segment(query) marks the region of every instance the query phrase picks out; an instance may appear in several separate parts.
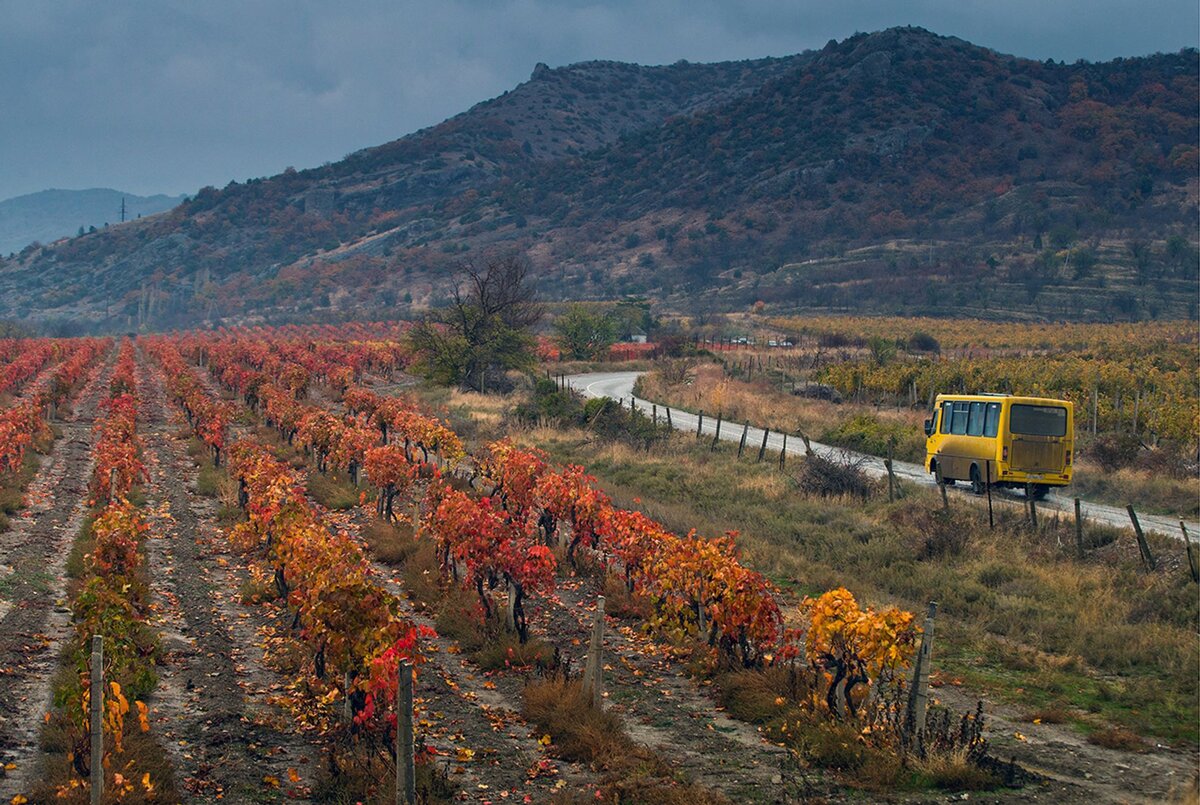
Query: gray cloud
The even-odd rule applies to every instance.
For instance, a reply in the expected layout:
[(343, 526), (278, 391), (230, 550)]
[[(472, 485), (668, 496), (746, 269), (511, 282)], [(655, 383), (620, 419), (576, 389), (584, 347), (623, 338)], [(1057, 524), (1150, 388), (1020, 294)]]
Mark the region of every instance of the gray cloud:
[(595, 58), (655, 63), (736, 59), (795, 53), (853, 33), (912, 23), (1009, 53), (1038, 58), (1101, 60), (1197, 45), (1200, 13), (1195, 0), (1161, 0), (1152, 4), (1111, 0), (912, 0), (908, 2), (785, 0), (625, 0), (621, 2), (448, 0), (437, 4), (375, 0), (256, 0), (122, 0), (102, 6), (85, 0), (0, 0), (0, 198), (52, 187), (112, 186), (135, 192), (193, 192), (199, 187), (315, 165), (430, 125), (524, 81), (539, 60), (554, 65)]

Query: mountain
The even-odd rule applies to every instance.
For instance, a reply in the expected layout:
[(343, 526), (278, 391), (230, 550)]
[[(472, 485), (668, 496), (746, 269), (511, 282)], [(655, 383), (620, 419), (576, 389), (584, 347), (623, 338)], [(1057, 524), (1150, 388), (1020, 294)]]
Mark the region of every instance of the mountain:
[(1075, 65), (1021, 59), (912, 27), (855, 36), (797, 56), (732, 63), (651, 67), (605, 62), (535, 69), (529, 81), (436, 126), (318, 168), (202, 191), (173, 211), (37, 250), (0, 267), (0, 313), (106, 327), (187, 325), (199, 321), (276, 321), (403, 314), (442, 297), (447, 271), (461, 261), (515, 248), (529, 255), (550, 298), (608, 298), (637, 293), (679, 310), (738, 309), (761, 301), (769, 307), (1041, 318), (1195, 317), (1197, 182), (1200, 130), (1195, 100), (1200, 81), (1196, 51)]
[(122, 199), (125, 203), (127, 219), (132, 219), (164, 211), (181, 203), (186, 196), (173, 197), (160, 194), (144, 197), (105, 188), (83, 190), (52, 189), (15, 197), (0, 202), (0, 255), (17, 252), (34, 243), (45, 244), (93, 227), (98, 229), (110, 223), (120, 222)]

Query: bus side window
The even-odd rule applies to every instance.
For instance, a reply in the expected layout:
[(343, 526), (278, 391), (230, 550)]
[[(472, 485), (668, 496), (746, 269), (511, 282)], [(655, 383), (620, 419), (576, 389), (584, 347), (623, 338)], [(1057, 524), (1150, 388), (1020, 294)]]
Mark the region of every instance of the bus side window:
[(965, 435), (967, 431), (967, 423), (969, 407), (969, 403), (965, 402), (955, 402), (953, 405), (953, 416), (951, 426), (951, 433), (957, 435)]
[(943, 402), (940, 417), (940, 432), (947, 435), (950, 431), (950, 427), (952, 403), (948, 402)]
[(985, 403), (981, 402), (971, 402), (970, 406), (967, 430), (967, 435), (974, 436), (982, 436), (984, 432), (984, 425)]
[(984, 436), (989, 437), (996, 437), (998, 432), (998, 425), (1001, 405), (998, 403), (988, 403), (987, 407), (984, 431)]

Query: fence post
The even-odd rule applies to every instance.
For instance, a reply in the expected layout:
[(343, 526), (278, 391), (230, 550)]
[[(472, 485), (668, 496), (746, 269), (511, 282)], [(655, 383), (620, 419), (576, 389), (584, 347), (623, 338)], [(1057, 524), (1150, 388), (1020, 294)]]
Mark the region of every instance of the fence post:
[(986, 461), (986, 483), (985, 487), (988, 505), (989, 523), (989, 528), (994, 530), (994, 520), (993, 505), (991, 489), (991, 474), (990, 459)]
[(704, 414), (703, 409), (700, 409), (698, 416), (698, 420), (696, 434), (696, 438), (699, 439), (702, 434), (702, 429)]
[(739, 459), (742, 457), (748, 434), (748, 420), (744, 424), (743, 433), (740, 440), (737, 456)]
[(716, 426), (715, 435), (710, 449), (715, 450), (719, 442), (722, 420), (722, 414), (719, 410)]
[(597, 597), (597, 602), (589, 650), (582, 684), (585, 695), (590, 692), (594, 705), (598, 710), (601, 706), (603, 685), (602, 678), (602, 641), (604, 625), (605, 597), (601, 595)]
[(397, 771), (395, 800), (398, 805), (415, 805), (414, 752), (413, 725), (413, 674), (411, 664), (406, 660), (401, 660), (398, 665), (397, 717), (396, 754), (396, 767)]
[(1194, 582), (1200, 583), (1200, 565), (1197, 560), (1190, 536), (1183, 521), (1181, 519), (1180, 527), (1183, 534), (1191, 577)]
[(782, 433), (783, 442), (779, 457), (779, 468), (782, 470), (785, 466), (787, 447), (787, 434), (786, 431)]
[(674, 429), (672, 416), (670, 406), (664, 406), (666, 414), (667, 423), (669, 428), (673, 430)]
[(923, 732), (927, 711), (931, 655), (933, 640), (934, 624), (937, 607), (937, 602), (930, 602), (923, 630), (920, 649), (914, 663), (911, 687), (906, 717), (906, 722), (911, 735)]
[(90, 805), (101, 805), (104, 783), (103, 756), (104, 752), (103, 735), (103, 636), (93, 635), (92, 642), (90, 691), (90, 731), (91, 749), (90, 772)]
[(894, 502), (895, 497), (894, 492), (895, 480), (893, 470), (893, 444), (889, 441), (888, 445), (887, 456), (884, 463), (887, 471), (888, 487), (888, 493), (889, 503)]
[(1036, 502), (1033, 496), (1033, 485), (1027, 482), (1025, 490), (1029, 521), (1032, 529), (1036, 531), (1038, 527), (1036, 507)]
[(948, 511), (949, 509), (948, 495), (947, 494), (945, 481), (942, 474), (940, 463), (935, 464), (935, 479), (940, 491), (944, 510)]
[(657, 418), (658, 414), (657, 409), (657, 404), (652, 404), (652, 424), (657, 426)]
[(1074, 498), (1075, 525), (1076, 549), (1077, 559), (1083, 559), (1084, 555), (1083, 528), (1081, 512), (1081, 502), (1079, 498)]
[(1152, 554), (1137, 517), (1132, 504), (1127, 504), (1127, 511), (1130, 517), (1138, 543), (1143, 562), (1147, 570), (1154, 570), (1156, 567), (1156, 562)]
[(769, 433), (769, 429), (764, 428), (763, 437), (757, 459), (758, 463), (764, 460)]

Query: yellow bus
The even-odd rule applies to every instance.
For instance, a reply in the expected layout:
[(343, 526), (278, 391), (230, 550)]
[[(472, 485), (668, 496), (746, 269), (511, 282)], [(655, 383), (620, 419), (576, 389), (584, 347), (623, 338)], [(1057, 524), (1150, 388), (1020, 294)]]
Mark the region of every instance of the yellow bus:
[(1065, 486), (1071, 482), (1074, 426), (1072, 402), (1063, 400), (995, 394), (937, 395), (934, 414), (924, 422), (927, 439), (925, 468), (951, 485), (958, 481), (969, 482), (975, 494), (983, 494), (989, 481), (994, 486), (1025, 489), (1032, 497), (1042, 499), (1053, 486)]

